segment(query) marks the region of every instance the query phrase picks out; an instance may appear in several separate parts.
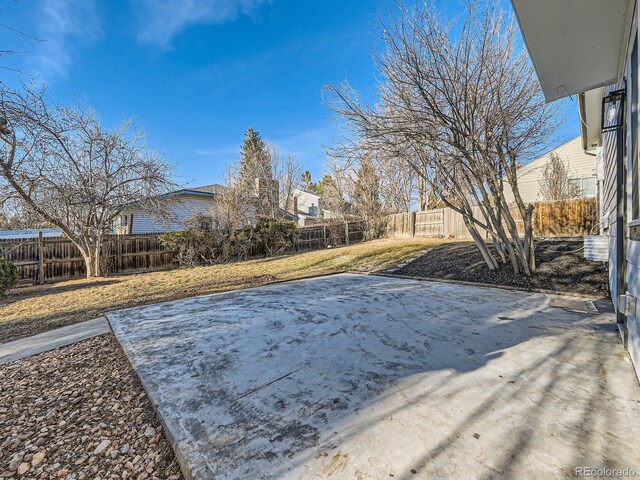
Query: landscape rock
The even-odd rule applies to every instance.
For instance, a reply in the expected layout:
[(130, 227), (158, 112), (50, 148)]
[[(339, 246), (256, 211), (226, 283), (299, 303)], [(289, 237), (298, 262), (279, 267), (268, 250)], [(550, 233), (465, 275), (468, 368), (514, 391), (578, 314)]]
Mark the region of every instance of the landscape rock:
[(103, 440), (95, 449), (93, 453), (95, 455), (97, 455), (105, 451), (107, 447), (111, 444), (111, 441), (109, 440)]
[(0, 479), (46, 479), (63, 478), (67, 480), (124, 479), (182, 479), (173, 451), (164, 437), (155, 413), (138, 379), (113, 335), (107, 334), (72, 345), (0, 366)]
[(46, 453), (44, 450), (40, 450), (42, 451), (38, 451), (35, 455), (33, 455), (31, 462), (33, 466), (37, 466), (38, 465), (42, 462), (45, 457)]
[(17, 473), (20, 475), (22, 475), (27, 472), (30, 468), (30, 464), (25, 462), (23, 462), (18, 466)]

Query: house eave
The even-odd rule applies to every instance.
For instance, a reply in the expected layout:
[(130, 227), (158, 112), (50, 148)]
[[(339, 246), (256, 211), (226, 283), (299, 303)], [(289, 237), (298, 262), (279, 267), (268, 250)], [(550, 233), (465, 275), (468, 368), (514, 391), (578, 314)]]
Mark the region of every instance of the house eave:
[(622, 78), (633, 19), (635, 0), (535, 0), (511, 0), (528, 51), (531, 57), (545, 97), (549, 102), (597, 88), (619, 82)]

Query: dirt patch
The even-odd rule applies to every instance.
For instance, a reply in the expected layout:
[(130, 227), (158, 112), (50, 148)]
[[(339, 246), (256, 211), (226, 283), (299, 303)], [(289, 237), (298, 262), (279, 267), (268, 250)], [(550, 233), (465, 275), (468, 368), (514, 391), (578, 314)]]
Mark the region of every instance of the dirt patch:
[(65, 478), (69, 479), (120, 478), (150, 479), (155, 478), (178, 480), (182, 478), (172, 450), (165, 438), (152, 406), (127, 359), (113, 335), (107, 334), (77, 344), (0, 366), (0, 478)]
[(475, 244), (471, 242), (452, 243), (437, 246), (411, 263), (394, 272), (401, 275), (426, 277), (536, 289), (543, 289), (592, 295), (609, 298), (608, 281), (608, 272), (606, 263), (586, 260), (583, 255), (582, 239), (574, 240), (541, 240), (536, 242), (536, 259), (537, 269), (533, 276), (515, 275), (510, 265), (503, 265), (493, 271), (489, 270)]

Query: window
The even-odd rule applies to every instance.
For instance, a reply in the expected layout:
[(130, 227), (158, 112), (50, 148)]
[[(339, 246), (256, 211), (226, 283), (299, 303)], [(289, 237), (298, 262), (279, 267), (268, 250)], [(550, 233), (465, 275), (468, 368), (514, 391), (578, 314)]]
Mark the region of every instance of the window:
[(597, 184), (596, 177), (594, 176), (592, 177), (588, 177), (582, 178), (582, 194), (587, 197), (596, 196), (597, 190)]
[(578, 197), (587, 197), (596, 196), (597, 188), (597, 181), (595, 176), (591, 176), (589, 177), (580, 177), (572, 178), (568, 179), (568, 182), (571, 187), (575, 187), (579, 190)]
[(572, 188), (577, 188), (579, 191), (578, 197), (583, 195), (582, 178), (571, 178), (567, 180), (569, 184)]

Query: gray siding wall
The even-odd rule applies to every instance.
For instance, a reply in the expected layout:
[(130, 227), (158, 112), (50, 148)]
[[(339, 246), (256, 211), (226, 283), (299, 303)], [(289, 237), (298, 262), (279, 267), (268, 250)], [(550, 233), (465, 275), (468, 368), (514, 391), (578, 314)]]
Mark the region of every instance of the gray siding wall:
[[(623, 186), (617, 184), (616, 166), (616, 132), (603, 133), (603, 150), (604, 176), (601, 203), (603, 234), (609, 237), (610, 258), (609, 263), (609, 275), (610, 289), (614, 307), (617, 311), (617, 300), (619, 295), (626, 292), (618, 292), (616, 286), (616, 247), (617, 201), (618, 195), (622, 194)], [(630, 165), (638, 160), (632, 157), (630, 135), (631, 128), (638, 128), (637, 124), (632, 126), (629, 121), (631, 116), (627, 114), (627, 136), (624, 162), (628, 162), (626, 175), (627, 201), (627, 210), (625, 218), (626, 251), (625, 257), (627, 292), (640, 300), (640, 242), (634, 241), (629, 238), (627, 225), (631, 219), (632, 206), (630, 202), (634, 196), (630, 194), (633, 184)], [(629, 341), (628, 350), (638, 377), (640, 379), (640, 312), (635, 316), (627, 316), (627, 327), (629, 331)], [(608, 88), (607, 92), (620, 88), (620, 84)]]
[[(602, 213), (601, 219), (603, 234), (609, 236), (609, 247), (610, 251), (609, 260), (609, 282), (612, 298), (613, 299), (617, 298), (616, 283), (616, 263), (617, 259), (616, 254), (616, 235), (617, 195), (616, 172), (616, 132), (603, 133), (603, 148), (602, 152), (604, 165), (604, 172), (601, 209)], [(614, 301), (614, 307), (617, 307), (617, 302)]]

